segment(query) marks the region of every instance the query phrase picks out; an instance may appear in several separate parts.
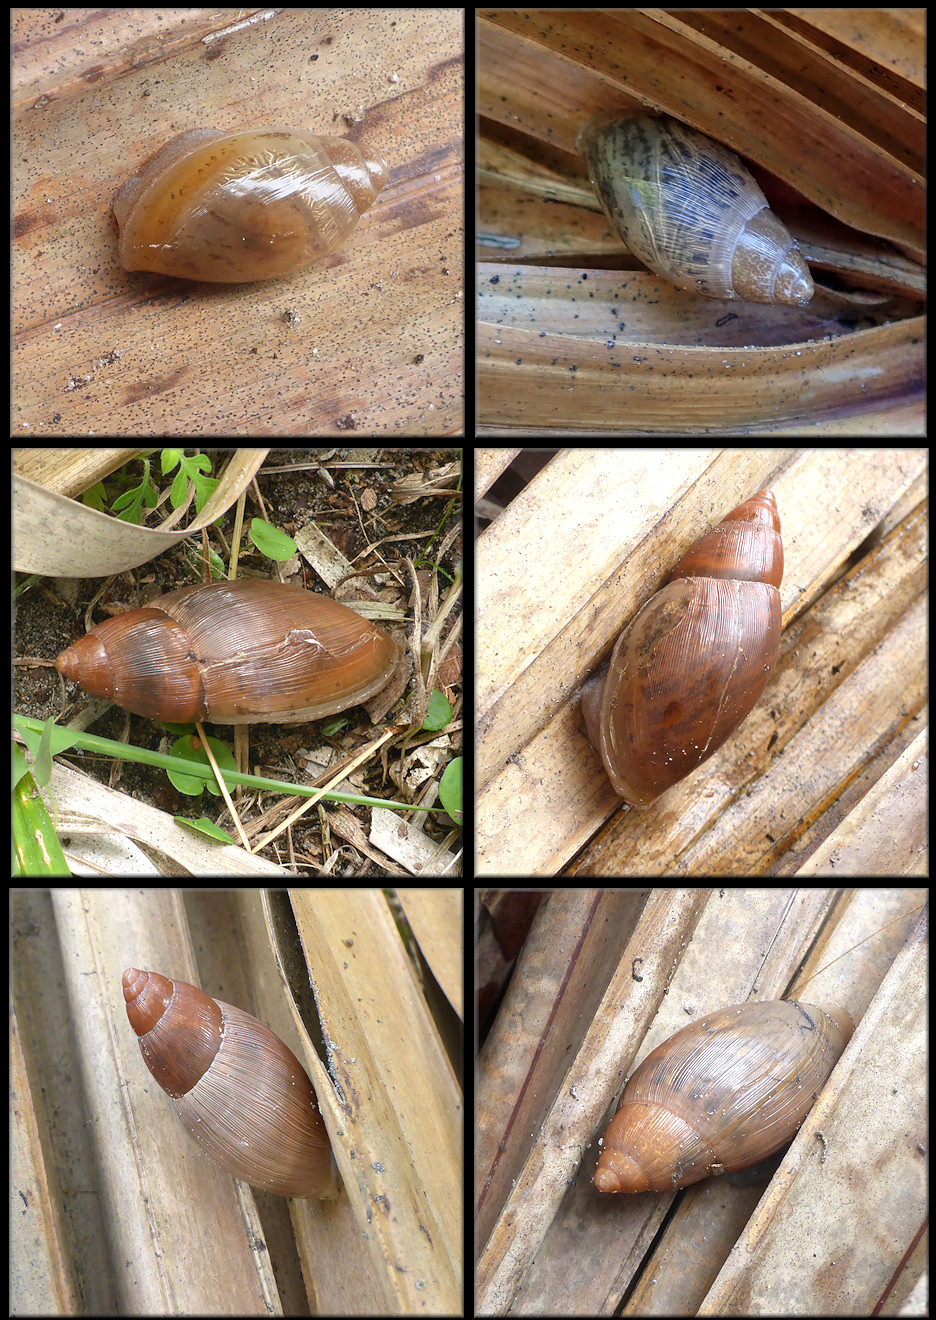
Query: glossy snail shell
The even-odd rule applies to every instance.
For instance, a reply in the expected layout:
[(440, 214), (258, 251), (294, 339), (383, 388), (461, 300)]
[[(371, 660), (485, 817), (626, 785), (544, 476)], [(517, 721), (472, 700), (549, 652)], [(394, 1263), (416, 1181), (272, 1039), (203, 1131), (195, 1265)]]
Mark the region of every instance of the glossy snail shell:
[(145, 270), (202, 281), (242, 282), (292, 275), (315, 263), (345, 243), (388, 179), (388, 164), (377, 154), (343, 138), (320, 137), (304, 130), (256, 130), (232, 132), (194, 129), (169, 142), (140, 173), (123, 184), (113, 204), (120, 231), (119, 260), (127, 270)]
[(642, 607), (616, 643), (606, 675), (600, 671), (583, 685), (581, 702), (587, 730), (616, 792), (633, 805), (646, 806), (712, 755), (745, 718), (761, 696), (777, 660), (783, 615), (778, 588), (783, 574), (783, 552), (774, 493), (765, 489), (726, 515), (724, 520), (692, 545), (677, 564), (666, 585)]
[(606, 214), (629, 248), (649, 268), (678, 287), (710, 298), (802, 306), (812, 299), (815, 289), (808, 269), (790, 233), (770, 209), (762, 192), (738, 157), (727, 148), (679, 122), (663, 116), (610, 114), (599, 115), (582, 127), (577, 146), (588, 167), (590, 179)]
[(367, 700), (388, 683), (400, 653), (395, 641), (367, 620), (333, 599), (270, 581), (242, 580), (185, 587), (156, 598), (149, 606), (103, 621), (58, 656), (56, 668), (92, 695), (108, 698), (130, 712), (178, 724), (206, 720), (223, 724), (296, 723), (341, 711)]
[(317, 1198), (333, 1196), (337, 1188), (330, 1143), (311, 1082), (297, 1058), (277, 1036), (250, 1014), (210, 997), (193, 985), (129, 967), (123, 974), (123, 993), (130, 1024), (139, 1038), (140, 1053), (154, 1078), (170, 1097), (185, 1127), (211, 1159), (249, 1184), (286, 1196)]
[(821, 1008), (794, 1000), (739, 1004), (713, 1012), (677, 1032), (645, 1058), (626, 1084), (618, 1108), (604, 1136), (595, 1176), (595, 1188), (605, 1193), (676, 1190), (714, 1174), (745, 1168), (773, 1153), (793, 1138), (855, 1029), (849, 1015), (837, 1007)]

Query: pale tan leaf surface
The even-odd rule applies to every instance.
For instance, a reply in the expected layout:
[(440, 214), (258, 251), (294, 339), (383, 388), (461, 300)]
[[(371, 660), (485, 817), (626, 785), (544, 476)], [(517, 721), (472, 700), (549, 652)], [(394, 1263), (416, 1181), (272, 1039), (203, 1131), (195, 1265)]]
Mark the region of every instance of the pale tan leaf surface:
[[(779, 430), (791, 434), (871, 418), (882, 433), (922, 434), (924, 425), (925, 119), (922, 11), (872, 11), (866, 32), (855, 19), (846, 39), (787, 11), (574, 11), (484, 10), (479, 23), (479, 419), (485, 434), (506, 434), (519, 426), (539, 433), (694, 434)], [(600, 110), (660, 112), (682, 121), (741, 154), (811, 265), (818, 292), (805, 310), (702, 299), (647, 273), (582, 193), (590, 187), (575, 142), (581, 125)]]
[[(926, 707), (926, 450), (914, 449), (757, 450), (575, 448), (558, 452), (483, 532), (478, 545), (478, 741), (477, 866), (480, 875), (730, 875), (798, 868), (904, 752)], [(715, 756), (644, 811), (622, 806), (586, 736), (577, 693), (584, 679), (610, 652), (618, 635), (695, 537), (744, 497), (769, 485), (777, 497), (786, 562), (781, 594), (785, 623), (776, 673), (753, 711)], [(881, 866), (900, 874), (910, 847), (896, 848)], [(904, 839), (895, 816), (894, 837)]]
[[(454, 10), (116, 11), (117, 20), (71, 9), (47, 31), (25, 10), (14, 21), (14, 63), (13, 426), (18, 435), (304, 435), (354, 432), (438, 435), (460, 432), (463, 406), (463, 35), (461, 14)], [(239, 129), (253, 126), (302, 128), (371, 143), (390, 163), (390, 180), (346, 247), (297, 277), (237, 285), (209, 285), (124, 270), (117, 261), (117, 226), (111, 208), (118, 187), (169, 140), (190, 128)]]
[[(810, 1314), (865, 1313), (891, 1284), (904, 1297), (925, 1262), (909, 1255), (925, 1218), (925, 1160), (915, 1143), (926, 1139), (925, 922), (919, 918), (920, 890), (716, 890), (576, 890), (576, 901), (560, 892), (542, 903), (478, 1062), (478, 1101), (485, 1159), (478, 1200), (480, 1233), (477, 1307), (483, 1314), (620, 1314), (623, 1305), (637, 1314), (751, 1314), (759, 1297), (778, 1295), (789, 1312), (801, 1285), (810, 1298)], [(858, 1025), (854, 1036), (782, 1162), (748, 1171), (758, 1182), (743, 1188), (734, 1175), (708, 1179), (675, 1195), (600, 1196), (593, 1184), (599, 1141), (627, 1077), (646, 1054), (691, 1020), (731, 1003), (792, 997), (809, 1003), (842, 1005)], [(871, 1166), (882, 1184), (866, 1197), (853, 1194)], [(887, 1031), (894, 1070), (879, 1067), (876, 1045)], [(887, 1242), (878, 1242), (873, 1226), (888, 1221)], [(837, 1268), (846, 1256), (855, 1268)]]
[(295, 892), (293, 904), (312, 976), (337, 1095), (312, 1056), (311, 1074), (342, 1133), (335, 1152), (346, 1191), (361, 1220), (368, 1222), (367, 1246), (388, 1307), (405, 1312), (426, 1307), (440, 1314), (458, 1313), (462, 1275), (462, 1097), (382, 894), (374, 890), (315, 890)]

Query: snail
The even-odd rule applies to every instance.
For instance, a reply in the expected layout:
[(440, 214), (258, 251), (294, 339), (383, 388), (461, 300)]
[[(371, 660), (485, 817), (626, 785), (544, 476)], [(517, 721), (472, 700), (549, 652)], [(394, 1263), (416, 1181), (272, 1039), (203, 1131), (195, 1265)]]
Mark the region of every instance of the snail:
[(808, 304), (815, 293), (810, 272), (791, 235), (769, 207), (762, 192), (738, 157), (719, 143), (671, 118), (643, 114), (625, 115), (611, 113), (596, 116), (581, 129), (577, 143), (602, 208), (631, 251), (653, 271), (678, 287), (710, 298), (796, 306)]
[(212, 998), (191, 984), (131, 967), (123, 971), (123, 993), (130, 1025), (138, 1037), (141, 1054), (154, 1079), (171, 1098), (184, 1126), (211, 1159), (235, 1176), (259, 1188), (292, 1197), (323, 1198), (336, 1195), (336, 1173), (329, 1139), (312, 1084), (301, 1064), (285, 1043), (251, 1014)]
[(388, 165), (379, 155), (343, 138), (320, 137), (303, 130), (255, 130), (231, 132), (206, 129), (189, 131), (166, 144), (140, 174), (123, 184), (113, 204), (119, 227), (119, 260), (126, 270), (145, 270), (202, 281), (243, 282), (295, 274), (323, 258), (345, 243), (388, 179)]
[(779, 588), (783, 571), (783, 554), (776, 500), (771, 490), (763, 490), (727, 514), (721, 523), (697, 540), (680, 559), (667, 582), (638, 612), (615, 645), (607, 671), (600, 670), (582, 686), (581, 704), (589, 739), (598, 750), (615, 791), (632, 805), (646, 806), (711, 756), (741, 723), (759, 699), (775, 665), (779, 647), (782, 617)]
[(155, 599), (150, 605), (101, 622), (56, 658), (56, 668), (90, 694), (108, 698), (130, 712), (177, 724), (205, 720), (223, 724), (295, 723), (335, 713), (367, 700), (388, 683), (400, 654), (396, 641), (347, 607), (330, 598), (274, 581), (238, 580), (183, 587)]
[(629, 1079), (605, 1135), (595, 1174), (595, 1188), (605, 1193), (676, 1190), (714, 1174), (746, 1168), (778, 1150), (794, 1136), (855, 1029), (849, 1015), (838, 1007), (821, 1008), (797, 1001), (765, 1001), (732, 1006), (709, 1014), (680, 1030), (647, 1056)]

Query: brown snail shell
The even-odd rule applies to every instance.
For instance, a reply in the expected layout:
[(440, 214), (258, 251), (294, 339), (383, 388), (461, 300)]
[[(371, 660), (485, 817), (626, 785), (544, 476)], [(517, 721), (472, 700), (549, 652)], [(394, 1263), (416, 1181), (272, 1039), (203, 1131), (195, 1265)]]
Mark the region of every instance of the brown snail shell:
[(794, 1136), (855, 1029), (849, 1015), (837, 1007), (822, 1008), (795, 1001), (772, 1001), (731, 1006), (711, 1013), (677, 1032), (645, 1058), (630, 1078), (604, 1137), (595, 1175), (595, 1188), (606, 1193), (675, 1190), (714, 1174), (745, 1168), (773, 1153)]
[(138, 1037), (142, 1056), (153, 1077), (171, 1098), (184, 1126), (212, 1160), (249, 1184), (286, 1196), (318, 1198), (336, 1195), (335, 1169), (329, 1140), (312, 1085), (301, 1064), (286, 1044), (251, 1014), (210, 997), (194, 985), (130, 967), (123, 974), (123, 992), (130, 1024)]
[(689, 548), (677, 564), (666, 585), (645, 604), (617, 640), (607, 672), (600, 671), (583, 685), (581, 702), (587, 730), (616, 792), (633, 805), (646, 806), (711, 756), (743, 721), (761, 696), (776, 663), (783, 620), (779, 588), (783, 572), (783, 551), (775, 496), (766, 489), (739, 506)]
[(240, 580), (185, 587), (156, 598), (149, 606), (103, 621), (58, 656), (55, 668), (93, 695), (108, 698), (128, 711), (166, 722), (183, 723), (205, 720), (223, 724), (295, 723), (339, 712), (369, 699), (390, 680), (400, 654), (395, 640), (340, 602), (295, 587), (268, 581)]
[(124, 183), (113, 204), (120, 231), (119, 260), (126, 270), (145, 270), (203, 281), (242, 282), (292, 275), (321, 260), (346, 242), (387, 181), (388, 165), (378, 154), (343, 138), (320, 137), (304, 130), (255, 130), (232, 132), (194, 129), (167, 143), (141, 173)]
[(812, 298), (815, 290), (809, 270), (791, 235), (772, 211), (752, 175), (733, 152), (686, 125), (664, 116), (608, 114), (597, 115), (582, 128), (577, 144), (604, 212), (630, 249), (649, 268), (678, 287), (711, 298), (804, 307)]

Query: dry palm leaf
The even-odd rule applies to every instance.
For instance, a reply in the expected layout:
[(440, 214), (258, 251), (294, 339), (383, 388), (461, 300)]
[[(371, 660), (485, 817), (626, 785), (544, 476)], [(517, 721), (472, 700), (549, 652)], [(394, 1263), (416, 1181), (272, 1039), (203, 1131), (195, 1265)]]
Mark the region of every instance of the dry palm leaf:
[[(860, 31), (832, 29), (787, 13), (710, 12), (484, 11), (480, 32), (480, 355), (481, 419), (484, 425), (626, 431), (792, 429), (873, 411), (873, 425), (916, 429), (921, 425), (925, 222), (922, 38), (911, 22), (882, 11), (862, 11)], [(743, 154), (772, 205), (795, 235), (821, 286), (806, 309), (701, 299), (643, 271), (599, 213), (574, 142), (579, 129), (595, 112), (610, 109), (664, 112)]]
[[(795, 867), (820, 839), (836, 839), (845, 813), (868, 810), (883, 774), (892, 771), (918, 732), (926, 706), (926, 449), (894, 446), (854, 448), (575, 448), (558, 451), (516, 493), (478, 540), (476, 875), (490, 876), (750, 874)], [(776, 677), (748, 719), (715, 756), (647, 810), (623, 808), (586, 734), (577, 690), (683, 550), (737, 498), (767, 486), (776, 493), (786, 554), (782, 596), (785, 626)], [(898, 869), (908, 860), (906, 812), (892, 789), (891, 837), (902, 840), (878, 869)]]

